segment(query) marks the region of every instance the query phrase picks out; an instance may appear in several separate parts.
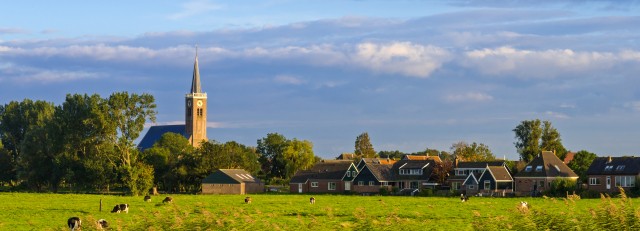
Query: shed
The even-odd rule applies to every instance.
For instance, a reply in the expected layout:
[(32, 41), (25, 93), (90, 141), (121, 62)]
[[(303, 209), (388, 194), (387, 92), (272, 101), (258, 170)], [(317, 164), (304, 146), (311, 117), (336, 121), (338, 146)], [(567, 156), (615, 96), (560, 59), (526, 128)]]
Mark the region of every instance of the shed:
[(209, 176), (202, 180), (202, 194), (240, 194), (259, 193), (264, 191), (264, 183), (259, 180), (243, 169), (220, 169), (209, 175)]

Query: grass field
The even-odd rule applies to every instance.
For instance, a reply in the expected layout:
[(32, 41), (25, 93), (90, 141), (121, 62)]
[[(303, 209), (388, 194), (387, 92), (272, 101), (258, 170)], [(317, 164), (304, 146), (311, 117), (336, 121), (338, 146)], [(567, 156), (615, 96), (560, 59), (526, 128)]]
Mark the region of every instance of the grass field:
[[(516, 208), (520, 200), (526, 200), (531, 206), (531, 211), (570, 218), (593, 217), (593, 210), (603, 206), (604, 201), (600, 199), (583, 199), (574, 201), (561, 199), (527, 198), (474, 198), (462, 204), (458, 198), (424, 197), (357, 196), (329, 195), (314, 195), (317, 204), (309, 204), (309, 195), (250, 195), (253, 203), (245, 204), (241, 195), (170, 195), (175, 199), (173, 204), (161, 204), (165, 195), (153, 197), (151, 202), (144, 202), (142, 197), (72, 194), (0, 193), (0, 230), (68, 230), (65, 223), (69, 217), (78, 216), (83, 220), (82, 230), (96, 230), (95, 221), (102, 218), (110, 222), (110, 230), (306, 230), (442, 230), (468, 230), (490, 228), (492, 224), (522, 219), (522, 212)], [(121, 203), (130, 203), (130, 210), (128, 214), (109, 213), (114, 206)], [(99, 212), (99, 202), (102, 198), (104, 208)]]

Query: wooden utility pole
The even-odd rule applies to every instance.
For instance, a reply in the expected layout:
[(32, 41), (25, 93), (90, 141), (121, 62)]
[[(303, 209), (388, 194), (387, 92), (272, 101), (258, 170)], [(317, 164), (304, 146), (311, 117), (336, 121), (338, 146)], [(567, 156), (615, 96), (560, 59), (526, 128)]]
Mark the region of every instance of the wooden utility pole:
[(101, 212), (102, 211), (102, 207), (103, 203), (102, 204), (102, 199), (100, 199), (100, 204), (99, 211)]

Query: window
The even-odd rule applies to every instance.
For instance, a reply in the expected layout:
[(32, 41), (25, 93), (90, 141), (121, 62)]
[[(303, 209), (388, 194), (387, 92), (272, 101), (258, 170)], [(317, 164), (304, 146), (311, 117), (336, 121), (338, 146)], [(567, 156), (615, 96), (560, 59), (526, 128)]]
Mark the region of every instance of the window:
[(457, 170), (456, 173), (456, 175), (461, 176), (462, 176), (466, 175), (463, 170)]
[(311, 182), (311, 187), (318, 187), (318, 182)]
[(356, 171), (352, 171), (352, 175), (354, 178), (357, 174)]
[(457, 190), (459, 190), (460, 189), (461, 183), (459, 182), (452, 182), (452, 189)]
[(388, 186), (388, 182), (382, 182), (383, 187), (384, 186)]
[(625, 165), (620, 165), (616, 167), (616, 171), (623, 171), (625, 169)]
[(615, 176), (615, 184), (616, 186), (625, 187), (635, 187), (635, 176)]
[(604, 172), (605, 171), (610, 171), (614, 168), (613, 167), (612, 165), (609, 165), (605, 166)]
[(532, 166), (526, 166), (525, 171), (526, 172), (531, 172), (532, 168)]
[(411, 182), (410, 183), (410, 188), (413, 189), (418, 189), (419, 185), (419, 182), (413, 181)]
[(600, 182), (599, 178), (589, 178), (589, 184), (592, 185), (600, 185)]
[(470, 185), (469, 184), (468, 189), (475, 189), (475, 186), (474, 185)]
[(400, 175), (405, 175), (405, 169), (400, 169), (399, 172)]
[(491, 188), (491, 184), (489, 180), (485, 180), (484, 183), (484, 189), (486, 190), (490, 190)]
[(336, 190), (336, 183), (334, 182), (329, 182), (328, 185), (328, 190)]
[(542, 170), (542, 166), (536, 166), (536, 170), (534, 171), (538, 172), (541, 172)]
[(349, 171), (347, 171), (346, 174), (347, 177), (351, 177), (351, 172)]
[(373, 186), (374, 185), (374, 181), (369, 181), (369, 186)]
[(364, 184), (364, 182), (362, 181), (358, 181), (358, 185), (361, 186), (365, 185)]
[(539, 181), (539, 187), (544, 187), (544, 181)]

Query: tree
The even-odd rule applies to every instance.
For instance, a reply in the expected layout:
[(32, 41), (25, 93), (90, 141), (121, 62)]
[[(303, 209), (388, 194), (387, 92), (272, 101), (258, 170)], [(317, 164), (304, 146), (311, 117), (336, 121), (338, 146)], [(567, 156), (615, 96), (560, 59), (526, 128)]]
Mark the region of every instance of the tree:
[[(190, 169), (192, 174), (195, 175), (195, 166), (183, 167), (191, 161), (186, 161), (195, 158), (193, 156), (195, 151), (187, 139), (182, 135), (174, 133), (165, 133), (160, 138), (153, 146), (144, 152), (144, 162), (154, 167), (154, 183), (164, 189), (170, 191), (178, 191), (182, 188), (190, 188), (185, 183), (190, 177), (189, 171), (182, 171), (179, 169)], [(176, 173), (181, 173), (184, 172), (183, 176)]]
[(551, 122), (547, 121), (542, 122), (538, 119), (534, 120), (528, 120), (522, 121), (514, 130), (516, 141), (514, 144), (523, 161), (529, 162), (537, 155), (544, 151), (555, 151), (556, 155), (561, 159), (566, 154), (566, 150), (562, 144), (561, 141), (559, 132), (551, 125)]
[(260, 156), (259, 160), (262, 166), (262, 170), (268, 178), (278, 178), (287, 181), (298, 171), (310, 168), (317, 160), (312, 150), (313, 146), (311, 142), (306, 140), (296, 140), (298, 139), (289, 140), (282, 135), (277, 133), (270, 133), (264, 138), (258, 140), (257, 152)]
[(461, 141), (456, 143), (452, 144), (451, 148), (450, 148), (454, 156), (461, 160), (474, 162), (477, 161), (490, 161), (495, 160), (495, 157), (487, 145), (480, 143), (479, 145), (475, 142), (469, 144), (463, 141)]
[(399, 159), (403, 158), (404, 155), (408, 155), (405, 153), (401, 152), (397, 150), (393, 151), (379, 151), (377, 155), (382, 158)]
[(569, 161), (568, 167), (572, 169), (579, 177), (579, 182), (581, 182), (586, 183), (588, 179), (587, 174), (586, 175), (588, 169), (593, 161), (597, 156), (596, 154), (589, 152), (585, 150), (581, 150), (575, 154), (573, 159), (570, 163)]
[(454, 167), (453, 165), (453, 161), (449, 160), (450, 159), (445, 159), (440, 162), (436, 162), (436, 164), (434, 167), (433, 173), (436, 178), (436, 181), (441, 184), (445, 184), (446, 179), (448, 178), (451, 171), (452, 171)]
[(355, 143), (355, 152), (354, 152), (356, 157), (365, 158), (372, 158), (376, 156), (376, 153), (370, 141), (369, 136), (367, 132), (365, 132), (357, 136)]

